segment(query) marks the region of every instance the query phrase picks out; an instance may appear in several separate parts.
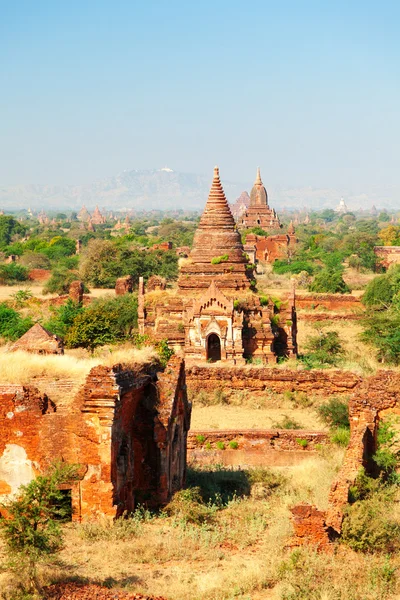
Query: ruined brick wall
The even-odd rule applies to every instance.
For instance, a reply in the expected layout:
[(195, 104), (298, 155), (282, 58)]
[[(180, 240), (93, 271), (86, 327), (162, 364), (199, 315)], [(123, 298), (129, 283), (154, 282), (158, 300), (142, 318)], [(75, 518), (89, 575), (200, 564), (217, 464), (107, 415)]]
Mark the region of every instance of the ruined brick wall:
[(341, 310), (358, 311), (364, 311), (364, 307), (359, 297), (349, 294), (320, 294), (300, 295), (296, 294), (296, 309), (309, 309), (313, 310), (322, 308), (331, 311)]
[(361, 467), (369, 469), (371, 465), (370, 459), (376, 448), (376, 437), (380, 419), (390, 412), (400, 413), (400, 373), (389, 371), (379, 371), (376, 375), (366, 378), (356, 387), (349, 403), (349, 413), (351, 432), (350, 442), (345, 454), (343, 462), (339, 472), (331, 487), (327, 512), (322, 512), (308, 505), (299, 505), (292, 510), (295, 535), (292, 545), (301, 545), (305, 543), (315, 543), (325, 548), (332, 537), (341, 533), (344, 511), (348, 503), (349, 488), (353, 485)]
[(293, 547), (307, 545), (313, 546), (318, 550), (329, 551), (330, 533), (328, 526), (326, 524), (326, 513), (311, 505), (305, 504), (299, 504), (291, 509), (293, 529), (293, 536), (289, 546)]
[(233, 466), (293, 466), (308, 458), (320, 447), (329, 443), (329, 437), (326, 432), (299, 430), (222, 430), (190, 431), (188, 438), (188, 461), (201, 465), (218, 464)]
[(327, 524), (340, 533), (343, 516), (343, 510), (347, 504), (349, 487), (353, 484), (362, 466), (369, 468), (369, 459), (375, 450), (377, 429), (380, 420), (387, 412), (394, 411), (400, 412), (400, 374), (392, 371), (380, 371), (375, 375), (365, 379), (352, 396), (349, 403), (349, 414), (351, 430), (351, 438), (339, 473), (331, 488), (329, 499), (329, 508), (327, 514)]
[(54, 404), (46, 394), (35, 388), (19, 386), (0, 386), (0, 494), (14, 493), (21, 483), (26, 483), (57, 459), (81, 465), (79, 482), (71, 484), (74, 519), (103, 515), (114, 517), (132, 509), (139, 500), (154, 505), (168, 501), (173, 490), (181, 486), (184, 480), (186, 467), (186, 437), (190, 422), (190, 408), (187, 402), (184, 365), (176, 358), (167, 367), (164, 374), (158, 375), (154, 366), (138, 366), (134, 369), (119, 365), (112, 367), (99, 366), (92, 369), (78, 393), (67, 403)]
[(133, 292), (134, 283), (133, 278), (131, 275), (126, 275), (126, 276), (118, 278), (116, 282), (115, 288), (115, 292), (117, 296), (122, 295)]
[(222, 389), (227, 393), (243, 390), (247, 390), (254, 395), (261, 394), (268, 390), (280, 393), (286, 391), (302, 391), (314, 394), (328, 395), (333, 394), (337, 395), (350, 393), (360, 384), (361, 378), (350, 372), (335, 370), (336, 371), (312, 370), (296, 371), (285, 369), (262, 367), (222, 367), (210, 365), (202, 367), (194, 366), (189, 366), (186, 373), (188, 388), (191, 394), (196, 394), (202, 391), (213, 393), (217, 389)]

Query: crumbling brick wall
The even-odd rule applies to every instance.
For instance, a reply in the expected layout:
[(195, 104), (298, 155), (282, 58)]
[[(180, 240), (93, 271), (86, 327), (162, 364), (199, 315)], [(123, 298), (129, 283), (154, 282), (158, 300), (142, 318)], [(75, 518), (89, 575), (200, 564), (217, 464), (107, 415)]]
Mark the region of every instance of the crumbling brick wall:
[(350, 394), (361, 383), (361, 378), (353, 373), (337, 370), (333, 371), (315, 370), (294, 371), (294, 370), (263, 367), (247, 367), (189, 366), (186, 373), (188, 387), (191, 394), (196, 394), (202, 391), (214, 393), (216, 389), (223, 389), (226, 394), (242, 390), (250, 391), (253, 396), (259, 394), (263, 395), (267, 391), (272, 391), (280, 393), (286, 391), (303, 391), (308, 393), (326, 395), (333, 394), (337, 395), (344, 394)]
[[(388, 413), (393, 412), (400, 413), (400, 373), (389, 371), (379, 371), (376, 375), (366, 378), (356, 387), (349, 403), (349, 413), (351, 433), (350, 442), (345, 454), (341, 468), (330, 489), (328, 508), (326, 512), (315, 511), (315, 507), (304, 505), (293, 509), (295, 536), (293, 544), (302, 544), (306, 539), (308, 542), (325, 545), (320, 541), (324, 531), (327, 544), (332, 535), (340, 535), (345, 508), (348, 503), (349, 488), (354, 484), (361, 467), (370, 468), (370, 459), (376, 448), (377, 431), (380, 419)], [(311, 512), (315, 517), (310, 518)]]
[(308, 457), (320, 447), (329, 443), (329, 436), (326, 432), (299, 430), (257, 430), (219, 430), (191, 431), (188, 436), (188, 462), (204, 465), (219, 464), (230, 466), (292, 466), (298, 464)]
[(0, 385), (0, 400), (4, 409), (0, 415), (0, 494), (14, 493), (21, 483), (26, 483), (57, 459), (80, 465), (80, 480), (71, 484), (74, 519), (103, 515), (114, 517), (133, 509), (139, 500), (153, 506), (168, 501), (173, 491), (183, 485), (186, 468), (186, 437), (190, 422), (190, 406), (187, 402), (184, 363), (175, 358), (168, 364), (163, 374), (150, 365), (130, 367), (119, 365), (112, 367), (98, 366), (91, 370), (84, 384), (68, 405), (60, 405), (60, 409), (43, 393), (34, 388), (19, 386)]

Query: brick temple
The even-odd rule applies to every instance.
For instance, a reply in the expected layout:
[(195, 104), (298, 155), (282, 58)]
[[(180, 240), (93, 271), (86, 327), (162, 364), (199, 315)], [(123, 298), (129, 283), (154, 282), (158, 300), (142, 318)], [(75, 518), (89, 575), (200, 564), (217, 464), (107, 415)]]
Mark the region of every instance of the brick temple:
[(268, 195), (265, 187), (262, 181), (259, 168), (258, 167), (256, 179), (250, 194), (250, 204), (238, 219), (238, 227), (241, 229), (250, 229), (254, 227), (259, 227), (267, 231), (279, 229), (281, 227), (279, 219), (274, 209), (271, 209), (268, 204)]
[(180, 269), (177, 290), (145, 290), (142, 277), (139, 284), (138, 312), (139, 332), (156, 340), (167, 339), (170, 346), (179, 348), (188, 360), (230, 361), (234, 364), (241, 364), (250, 359), (264, 364), (276, 362), (278, 355), (290, 356), (297, 353), (296, 334), (296, 313), (293, 297), (278, 308), (271, 299), (264, 297), (260, 298), (256, 291), (253, 267), (244, 251), (242, 242), (220, 181), (219, 171), (216, 166), (210, 193), (194, 239), (192, 250)]

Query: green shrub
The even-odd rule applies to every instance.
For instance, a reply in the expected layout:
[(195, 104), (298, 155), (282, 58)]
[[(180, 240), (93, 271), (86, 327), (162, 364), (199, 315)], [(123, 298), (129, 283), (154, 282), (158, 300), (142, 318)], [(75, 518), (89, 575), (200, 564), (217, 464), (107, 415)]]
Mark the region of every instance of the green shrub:
[(340, 428), (349, 429), (350, 427), (348, 408), (348, 403), (336, 397), (331, 397), (329, 401), (319, 406), (317, 410), (320, 419), (331, 428)]
[(0, 285), (12, 285), (18, 282), (24, 281), (28, 280), (28, 270), (24, 267), (18, 264), (12, 263), (0, 265)]
[(238, 449), (239, 445), (237, 441), (230, 441), (229, 443), (229, 447), (232, 449)]
[(37, 566), (39, 562), (54, 554), (62, 548), (63, 534), (60, 523), (71, 518), (70, 504), (65, 501), (65, 496), (59, 486), (77, 478), (77, 467), (73, 465), (67, 465), (63, 463), (54, 463), (47, 473), (38, 476), (28, 484), (20, 486), (16, 496), (3, 505), (7, 512), (9, 518), (0, 520), (0, 531), (4, 541), (10, 566), (14, 565), (16, 571), (25, 570), (28, 583), (26, 591), (33, 592), (38, 590), (37, 573)]
[(199, 443), (204, 443), (205, 439), (206, 439), (204, 435), (202, 434), (200, 434), (196, 436), (196, 441)]
[(311, 275), (314, 273), (315, 269), (312, 263), (307, 261), (297, 260), (290, 262), (283, 260), (276, 260), (273, 264), (273, 272), (277, 274), (286, 274), (284, 273), (298, 274), (304, 271)]
[(325, 269), (318, 273), (309, 287), (310, 291), (318, 293), (339, 293), (343, 294), (352, 292), (343, 279), (341, 270)]
[(284, 415), (281, 421), (275, 422), (273, 425), (274, 428), (281, 429), (291, 429), (289, 430), (301, 429), (303, 428), (298, 422), (287, 415)]
[[(115, 343), (130, 337), (132, 331), (137, 325), (137, 297), (131, 293), (112, 299), (98, 299), (78, 313), (67, 333), (65, 340), (67, 346), (72, 348), (81, 347), (87, 348), (92, 351), (98, 346)], [(158, 351), (164, 362), (168, 360), (170, 350), (166, 348), (164, 339), (158, 345)]]
[(61, 306), (54, 309), (54, 314), (44, 325), (50, 332), (63, 338), (64, 338), (77, 316), (82, 313), (83, 309), (82, 305), (74, 302), (69, 298), (68, 298), (67, 302)]
[(394, 417), (388, 417), (384, 420), (381, 420), (378, 425), (377, 436), (377, 444), (376, 451), (373, 456), (373, 459), (379, 470), (382, 479), (399, 483), (399, 476), (397, 473), (397, 469), (400, 457), (400, 439), (398, 431), (394, 427), (396, 421)]
[(392, 302), (394, 297), (400, 290), (400, 265), (393, 265), (386, 274), (378, 276), (371, 280), (368, 284), (362, 297), (362, 301), (366, 306), (374, 308), (387, 308)]
[(268, 306), (269, 302), (269, 297), (264, 295), (262, 296), (260, 296), (260, 302), (261, 306)]
[(173, 348), (170, 348), (168, 344), (168, 340), (167, 339), (163, 339), (155, 345), (155, 347), (158, 353), (160, 360), (161, 365), (165, 367), (170, 359), (174, 354), (174, 352)]
[(216, 446), (219, 450), (225, 450), (225, 446), (224, 442), (220, 441), (217, 441)]
[(200, 525), (204, 523), (208, 523), (213, 520), (214, 512), (209, 506), (205, 505), (199, 487), (194, 487), (190, 488), (184, 489), (175, 493), (172, 499), (165, 508), (166, 515), (172, 516), (184, 523), (191, 523), (196, 525)]
[(227, 254), (225, 254), (217, 257), (213, 257), (211, 260), (211, 264), (215, 265), (223, 262), (227, 262), (229, 259), (229, 255)]
[(307, 447), (309, 443), (307, 439), (296, 438), (296, 443), (298, 443), (302, 448), (306, 448)]
[(387, 500), (387, 496), (378, 492), (371, 497), (356, 502), (347, 507), (345, 516), (342, 527), (342, 541), (351, 548), (356, 551), (372, 553), (381, 552), (393, 552), (399, 549), (400, 535), (400, 525), (393, 516), (393, 512), (392, 503)]
[(212, 450), (212, 446), (210, 442), (207, 442), (205, 445), (206, 450)]
[(336, 366), (344, 354), (344, 350), (339, 338), (339, 334), (335, 331), (330, 331), (326, 332), (320, 331), (318, 335), (310, 337), (306, 346), (307, 353), (298, 358), (310, 368), (319, 368), (330, 365)]
[(331, 431), (331, 437), (330, 435), (331, 442), (339, 446), (346, 447), (349, 445), (350, 439), (350, 430), (346, 428), (339, 428)]
[(33, 326), (33, 322), (30, 317), (23, 318), (17, 311), (10, 307), (5, 303), (0, 303), (0, 336), (6, 340), (13, 341), (17, 340)]
[(70, 284), (78, 279), (78, 276), (75, 272), (71, 271), (64, 267), (56, 267), (52, 272), (51, 276), (46, 283), (43, 288), (43, 294), (58, 294), (60, 295), (67, 294), (69, 291)]

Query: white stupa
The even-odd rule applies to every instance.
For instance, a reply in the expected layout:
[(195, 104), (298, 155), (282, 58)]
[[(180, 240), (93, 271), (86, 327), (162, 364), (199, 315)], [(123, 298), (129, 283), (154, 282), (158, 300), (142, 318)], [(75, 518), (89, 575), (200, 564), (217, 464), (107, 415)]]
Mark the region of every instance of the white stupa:
[(334, 209), (336, 213), (343, 214), (348, 212), (348, 208), (343, 198), (343, 196), (340, 200), (339, 205)]

